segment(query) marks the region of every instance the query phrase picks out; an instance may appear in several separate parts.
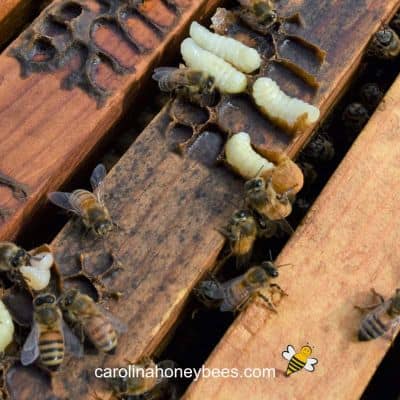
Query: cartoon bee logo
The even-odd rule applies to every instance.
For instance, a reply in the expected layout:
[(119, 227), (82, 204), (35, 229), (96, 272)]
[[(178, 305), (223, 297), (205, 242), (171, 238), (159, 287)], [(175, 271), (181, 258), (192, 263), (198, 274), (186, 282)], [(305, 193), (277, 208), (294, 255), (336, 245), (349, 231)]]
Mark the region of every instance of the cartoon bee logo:
[(286, 372), (286, 376), (290, 376), (290, 375), (303, 369), (303, 367), (306, 371), (313, 372), (315, 369), (314, 365), (317, 364), (318, 360), (310, 357), (312, 353), (312, 348), (308, 345), (301, 347), (300, 351), (296, 353), (295, 349), (292, 345), (288, 345), (286, 350), (282, 352), (283, 358), (289, 361)]

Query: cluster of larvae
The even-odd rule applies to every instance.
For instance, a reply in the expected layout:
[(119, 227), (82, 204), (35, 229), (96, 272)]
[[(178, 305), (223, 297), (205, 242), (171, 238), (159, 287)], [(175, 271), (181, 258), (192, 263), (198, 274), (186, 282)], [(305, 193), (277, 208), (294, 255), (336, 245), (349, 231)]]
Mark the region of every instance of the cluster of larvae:
[(181, 66), (182, 71), (178, 72), (173, 68), (160, 68), (155, 71), (154, 78), (159, 82), (161, 90), (174, 91), (178, 94), (186, 94), (188, 100), (204, 106), (209, 104), (205, 104), (201, 100), (205, 92), (213, 91), (209, 87), (210, 79), (220, 94), (238, 94), (246, 92), (251, 96), (257, 108), (272, 122), (288, 133), (295, 134), (302, 132), (305, 128), (315, 123), (319, 119), (320, 113), (318, 108), (299, 99), (291, 97), (282, 91), (276, 82), (266, 77), (255, 78), (249, 74), (253, 73), (260, 69), (263, 60), (257, 50), (246, 45), (235, 39), (214, 33), (198, 23), (193, 21), (190, 28), (190, 37), (185, 39), (181, 45), (181, 53), (186, 66)]

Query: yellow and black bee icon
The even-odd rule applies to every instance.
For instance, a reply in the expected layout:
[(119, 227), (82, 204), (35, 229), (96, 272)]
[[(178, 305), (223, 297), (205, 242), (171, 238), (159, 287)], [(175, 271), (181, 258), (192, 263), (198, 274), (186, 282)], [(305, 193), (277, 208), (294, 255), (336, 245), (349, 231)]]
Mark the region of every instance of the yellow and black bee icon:
[(319, 361), (315, 358), (310, 357), (312, 353), (312, 348), (308, 345), (301, 347), (300, 351), (296, 353), (295, 349), (292, 345), (288, 345), (286, 350), (282, 352), (283, 358), (289, 361), (286, 372), (286, 376), (290, 376), (290, 375), (303, 369), (303, 367), (306, 371), (313, 372), (315, 369), (315, 365)]

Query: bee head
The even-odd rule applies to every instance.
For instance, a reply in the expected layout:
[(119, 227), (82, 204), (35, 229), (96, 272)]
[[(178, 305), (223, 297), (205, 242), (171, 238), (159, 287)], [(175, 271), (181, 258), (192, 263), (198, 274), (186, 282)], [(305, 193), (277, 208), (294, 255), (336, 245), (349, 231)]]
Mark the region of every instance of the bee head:
[(52, 294), (48, 293), (44, 293), (46, 294), (43, 294), (36, 296), (33, 302), (34, 307), (40, 307), (44, 305), (48, 305), (56, 303), (56, 296)]
[(66, 309), (70, 307), (74, 303), (76, 298), (78, 294), (79, 293), (77, 289), (71, 289), (69, 290), (63, 294), (60, 300), (60, 304), (61, 308)]
[(97, 235), (101, 237), (103, 237), (105, 236), (112, 230), (113, 226), (112, 222), (107, 220), (102, 220), (95, 224), (94, 225), (94, 230)]
[(300, 353), (307, 357), (311, 356), (312, 352), (312, 348), (310, 346), (306, 345), (307, 346), (303, 346), (300, 350)]
[(267, 279), (267, 274), (262, 267), (254, 267), (250, 269), (249, 269), (246, 274), (247, 282), (251, 285), (265, 282)]
[(279, 276), (279, 273), (277, 268), (272, 261), (265, 261), (260, 265), (267, 274), (269, 276), (273, 278), (275, 278)]
[(30, 259), (30, 255), (23, 249), (22, 248), (18, 248), (18, 249), (15, 253), (10, 259), (10, 263), (12, 267), (17, 268), (28, 264)]
[(232, 216), (232, 222), (237, 223), (245, 222), (247, 219), (251, 217), (251, 214), (249, 210), (237, 210)]

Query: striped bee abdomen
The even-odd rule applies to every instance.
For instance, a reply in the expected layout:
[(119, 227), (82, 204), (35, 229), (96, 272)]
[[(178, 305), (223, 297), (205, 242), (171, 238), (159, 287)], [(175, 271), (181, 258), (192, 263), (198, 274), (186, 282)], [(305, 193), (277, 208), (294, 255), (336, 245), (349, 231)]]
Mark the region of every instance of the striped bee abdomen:
[(290, 360), (287, 368), (286, 373), (287, 376), (291, 375), (291, 374), (299, 371), (305, 366), (306, 362), (301, 360), (294, 355)]
[(89, 319), (85, 325), (85, 330), (90, 339), (97, 349), (103, 352), (108, 353), (113, 353), (117, 345), (118, 339), (117, 334), (111, 323), (105, 318), (101, 316), (94, 316)]
[(365, 317), (361, 324), (360, 331), (359, 329), (358, 337), (360, 341), (366, 341), (374, 339), (384, 335), (388, 331), (389, 327), (381, 321), (378, 314), (371, 313)]
[(47, 368), (53, 371), (57, 370), (62, 363), (64, 359), (64, 340), (62, 335), (60, 331), (48, 331), (41, 334), (39, 340), (40, 362)]

